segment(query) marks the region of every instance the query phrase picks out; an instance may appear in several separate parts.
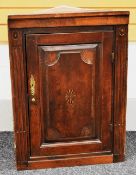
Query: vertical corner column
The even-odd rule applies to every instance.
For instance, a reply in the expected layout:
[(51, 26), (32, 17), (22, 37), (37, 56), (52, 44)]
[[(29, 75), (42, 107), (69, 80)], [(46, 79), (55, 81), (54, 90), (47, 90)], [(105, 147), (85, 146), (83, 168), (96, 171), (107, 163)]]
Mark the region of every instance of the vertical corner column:
[(14, 131), (15, 145), (16, 155), (17, 169), (27, 169), (27, 164), (29, 152), (28, 139), (29, 136), (28, 131), (29, 131), (28, 126), (27, 105), (27, 99), (26, 72), (26, 66), (25, 59), (23, 53), (23, 38), (22, 31), (17, 29), (9, 29), (9, 37), (10, 57), (10, 70), (11, 74), (12, 94), (13, 111), (14, 121)]
[(125, 153), (126, 135), (126, 111), (127, 91), (127, 72), (128, 52), (128, 25), (120, 25), (115, 27), (116, 38), (115, 39), (115, 65), (114, 69), (115, 73), (114, 82), (114, 125), (114, 146), (113, 146), (114, 162), (116, 162), (123, 161), (125, 157)]

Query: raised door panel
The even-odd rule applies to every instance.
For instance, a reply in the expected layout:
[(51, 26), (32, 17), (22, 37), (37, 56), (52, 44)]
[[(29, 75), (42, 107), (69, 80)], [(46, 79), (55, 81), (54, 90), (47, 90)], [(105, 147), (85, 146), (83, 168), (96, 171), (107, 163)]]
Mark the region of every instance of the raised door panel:
[(111, 114), (112, 110), (111, 103), (112, 105), (112, 64), (111, 60), (113, 39), (113, 32), (104, 32), (64, 34), (38, 34), (28, 35), (26, 40), (28, 72), (28, 83), (30, 100), (29, 104), (31, 149), (31, 156), (47, 156), (60, 155), (75, 154), (97, 152), (111, 152), (112, 148), (112, 134), (111, 130), (112, 118)]
[(89, 45), (77, 45), (55, 46), (39, 46), (40, 64), (41, 90), (41, 100), (44, 105), (41, 109), (42, 111), (43, 122), (42, 123), (44, 128), (43, 133), (44, 142), (70, 141), (74, 140), (85, 139), (89, 139), (96, 138), (97, 133), (96, 128), (96, 119), (95, 115), (98, 116), (98, 114), (94, 114), (97, 112), (95, 108), (96, 107), (95, 102), (98, 101), (99, 96), (95, 96), (95, 86), (98, 86), (98, 80), (100, 76), (96, 76), (97, 74), (95, 66), (99, 66), (98, 61), (100, 59), (99, 50), (99, 44), (91, 44)]

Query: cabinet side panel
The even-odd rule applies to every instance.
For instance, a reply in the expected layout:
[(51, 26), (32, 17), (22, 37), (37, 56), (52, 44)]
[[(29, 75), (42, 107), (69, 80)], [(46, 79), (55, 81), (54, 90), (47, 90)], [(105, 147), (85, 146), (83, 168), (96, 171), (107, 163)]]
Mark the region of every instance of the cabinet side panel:
[(13, 107), (14, 125), (14, 129), (16, 150), (16, 154), (17, 168), (20, 169), (26, 169), (27, 167), (28, 151), (29, 153), (28, 146), (28, 140), (27, 142), (28, 136), (28, 130), (27, 111), (27, 94), (26, 77), (25, 66), (25, 62), (23, 54), (23, 48), (22, 31), (18, 30), (9, 30), (9, 35), (10, 63), (11, 80), (12, 88), (12, 99)]
[(114, 104), (114, 161), (116, 162), (125, 160), (124, 159), (125, 150), (126, 134), (126, 108), (127, 88), (127, 70), (128, 48), (128, 26), (126, 25), (121, 25), (116, 27), (116, 47), (115, 66), (115, 85)]

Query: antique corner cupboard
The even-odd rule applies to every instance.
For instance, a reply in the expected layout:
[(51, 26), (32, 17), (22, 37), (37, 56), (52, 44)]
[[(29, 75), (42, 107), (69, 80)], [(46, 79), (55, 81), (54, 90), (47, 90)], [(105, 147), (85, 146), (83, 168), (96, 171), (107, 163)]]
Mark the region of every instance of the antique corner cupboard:
[(127, 81), (127, 57), (129, 12), (125, 11), (95, 11), (65, 7), (58, 7), (39, 14), (23, 15), (12, 15), (8, 17), (9, 36), (10, 58), (12, 86), (15, 138), (16, 156), (17, 166), (18, 170), (55, 167), (95, 164), (118, 162), (124, 160), (125, 136), (126, 95)]

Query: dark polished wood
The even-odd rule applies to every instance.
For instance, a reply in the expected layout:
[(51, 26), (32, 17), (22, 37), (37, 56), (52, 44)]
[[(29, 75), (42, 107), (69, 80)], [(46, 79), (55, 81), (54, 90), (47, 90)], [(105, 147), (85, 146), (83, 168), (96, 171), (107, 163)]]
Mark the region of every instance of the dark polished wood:
[(126, 95), (127, 79), (127, 56), (128, 34), (128, 22), (129, 12), (113, 11), (107, 11), (99, 12), (87, 10), (83, 10), (76, 12), (66, 9), (67, 13), (60, 13), (48, 11), (38, 15), (21, 15), (9, 16), (9, 36), (10, 60), (12, 87), (12, 93), (14, 117), (14, 122), (17, 170), (81, 165), (96, 164), (116, 162), (124, 160), (125, 150)]

